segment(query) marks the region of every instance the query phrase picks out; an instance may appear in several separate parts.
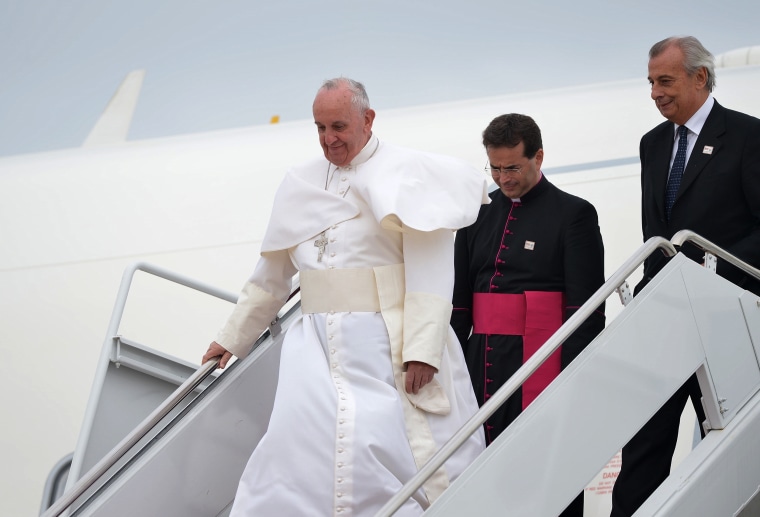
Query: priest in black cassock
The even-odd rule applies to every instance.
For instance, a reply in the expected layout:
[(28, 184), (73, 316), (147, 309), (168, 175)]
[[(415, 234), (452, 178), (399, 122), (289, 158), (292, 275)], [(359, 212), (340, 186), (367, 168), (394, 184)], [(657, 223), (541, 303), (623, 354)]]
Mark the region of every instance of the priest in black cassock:
[[(587, 201), (558, 189), (541, 172), (543, 153), (540, 129), (532, 118), (518, 114), (507, 114), (495, 118), (483, 132), (483, 141), (489, 161), (486, 168), (499, 188), (490, 193), (491, 204), (482, 205), (476, 223), (457, 232), (455, 246), (455, 281), (451, 324), (462, 345), (478, 402), (483, 405), (518, 369), (604, 282), (602, 241), (595, 208)], [(521, 412), (594, 338), (605, 326), (603, 304), (531, 377), (485, 424), (486, 442), (491, 443)], [(583, 493), (561, 515), (583, 515)]]

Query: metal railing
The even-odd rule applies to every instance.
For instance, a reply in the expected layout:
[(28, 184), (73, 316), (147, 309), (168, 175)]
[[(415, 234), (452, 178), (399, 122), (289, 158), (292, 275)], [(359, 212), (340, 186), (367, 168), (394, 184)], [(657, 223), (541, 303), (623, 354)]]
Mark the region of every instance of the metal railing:
[(95, 465), (70, 489), (44, 513), (42, 517), (54, 517), (60, 515), (91, 487), (96, 483), (99, 478), (125, 456), (127, 452), (143, 438), (168, 414), (202, 383), (217, 367), (220, 357), (208, 361), (195, 372), (155, 410), (103, 458)]
[(55, 501), (61, 497), (65, 490), (65, 485), (71, 464), (73, 453), (69, 453), (56, 463), (56, 464), (51, 470), (44, 486), (41, 506), (39, 514), (42, 514), (53, 505)]
[(671, 240), (671, 243), (676, 246), (682, 246), (688, 241), (707, 253), (717, 256), (758, 280), (760, 280), (760, 271), (711, 242), (690, 230), (681, 230), (675, 234)]
[(505, 384), (494, 393), (489, 399), (453, 437), (443, 445), (435, 455), (419, 470), (417, 474), (404, 485), (400, 491), (381, 508), (375, 517), (390, 517), (432, 476), (467, 439), (482, 426), (485, 422), (555, 351), (606, 299), (625, 284), (628, 277), (656, 250), (660, 249), (670, 257), (676, 255), (677, 251), (672, 243), (661, 237), (653, 237), (644, 243), (556, 332), (553, 336), (520, 367)]
[[(237, 295), (233, 293), (216, 288), (166, 269), (144, 262), (136, 262), (126, 268), (123, 274), (112, 312), (98, 364), (90, 398), (95, 399), (100, 398), (100, 392), (108, 367), (113, 342), (119, 338), (118, 333), (135, 273), (141, 271), (232, 303), (237, 302)], [(94, 421), (97, 408), (89, 403), (83, 419), (83, 425), (77, 443), (77, 450), (84, 450), (84, 446), (90, 440), (91, 427), (90, 423)], [(82, 466), (83, 457), (75, 454), (72, 463), (69, 475), (70, 480), (69, 487), (73, 488), (72, 482), (79, 477)]]
[(121, 459), (136, 444), (141, 440), (167, 415), (205, 380), (216, 368), (220, 358), (215, 356), (199, 368), (157, 408), (103, 458), (90, 469), (86, 474), (43, 514), (43, 517), (55, 517), (61, 514), (92, 486), (95, 482)]
[[(151, 432), (156, 426), (209, 376), (216, 370), (221, 356), (206, 362), (197, 370), (129, 434), (83, 476), (53, 504), (43, 513), (41, 517), (55, 517), (61, 514), (97, 483), (98, 479), (102, 476), (126, 455), (130, 449)], [(106, 342), (116, 339), (134, 275), (138, 270), (233, 303), (237, 302), (238, 295), (214, 287), (154, 265), (142, 262), (138, 262), (125, 269), (107, 332)], [(299, 291), (298, 283), (289, 296), (288, 301), (294, 298)], [(88, 433), (84, 431), (79, 440), (78, 446), (86, 442)], [(278, 327), (278, 320), (274, 319), (270, 327)], [(102, 355), (106, 355), (108, 347), (104, 346)], [(92, 418), (90, 414), (85, 416), (85, 422)], [(101, 357), (101, 363), (109, 359)]]

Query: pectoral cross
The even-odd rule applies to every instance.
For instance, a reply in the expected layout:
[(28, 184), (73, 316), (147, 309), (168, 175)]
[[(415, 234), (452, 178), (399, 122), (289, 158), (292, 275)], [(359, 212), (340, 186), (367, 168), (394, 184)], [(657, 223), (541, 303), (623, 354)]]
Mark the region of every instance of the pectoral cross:
[(319, 236), (314, 242), (314, 246), (319, 248), (318, 253), (318, 259), (317, 257), (318, 262), (322, 262), (322, 257), (325, 251), (328, 241), (326, 237), (326, 231), (323, 231)]

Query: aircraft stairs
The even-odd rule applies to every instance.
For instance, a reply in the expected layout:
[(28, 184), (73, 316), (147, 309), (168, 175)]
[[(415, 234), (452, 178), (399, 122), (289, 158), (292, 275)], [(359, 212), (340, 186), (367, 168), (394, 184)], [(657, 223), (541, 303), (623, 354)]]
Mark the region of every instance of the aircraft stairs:
[[(390, 516), (463, 441), (485, 421), (601, 302), (617, 291), (626, 307), (567, 369), (529, 407), (449, 488), (425, 513), (434, 516), (458, 516), (485, 513), (522, 516), (555, 516), (572, 500), (669, 397), (696, 371), (703, 394), (707, 434), (635, 515), (700, 516), (760, 516), (760, 312), (760, 298), (715, 275), (716, 255), (760, 279), (759, 272), (691, 232), (683, 231), (670, 242), (655, 237), (643, 245), (476, 414), (378, 514)], [(207, 362), (163, 403), (101, 460), (81, 461), (88, 437), (98, 425), (96, 411), (88, 412), (66, 492), (43, 515), (102, 515), (223, 516), (229, 513), (238, 479), (253, 448), (265, 431), (276, 387), (282, 332), (301, 312), (295, 297), (246, 359), (237, 361), (211, 383), (207, 382), (217, 363)], [(674, 258), (634, 299), (625, 281), (650, 253), (662, 251)], [(704, 268), (675, 251), (679, 245), (697, 245), (706, 251)], [(114, 361), (114, 338), (107, 338), (103, 362)], [(234, 301), (233, 296), (197, 286), (192, 287)], [(153, 274), (172, 276), (155, 268)], [(177, 280), (191, 287), (188, 279)]]

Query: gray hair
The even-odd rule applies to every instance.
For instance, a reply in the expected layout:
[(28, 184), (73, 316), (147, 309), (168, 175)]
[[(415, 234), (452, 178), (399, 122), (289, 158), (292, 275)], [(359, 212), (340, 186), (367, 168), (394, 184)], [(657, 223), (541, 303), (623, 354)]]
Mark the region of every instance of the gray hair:
[(336, 78), (325, 80), (319, 90), (334, 90), (344, 86), (352, 93), (352, 97), (351, 101), (354, 107), (363, 115), (370, 107), (369, 99), (365, 88), (363, 84), (357, 81), (344, 77)]
[(706, 88), (711, 93), (716, 86), (716, 79), (714, 67), (714, 57), (701, 43), (698, 39), (692, 36), (674, 36), (665, 39), (653, 45), (649, 52), (649, 59), (654, 58), (671, 46), (675, 46), (681, 49), (684, 55), (684, 61), (683, 65), (688, 75), (692, 76), (704, 67), (707, 75)]

